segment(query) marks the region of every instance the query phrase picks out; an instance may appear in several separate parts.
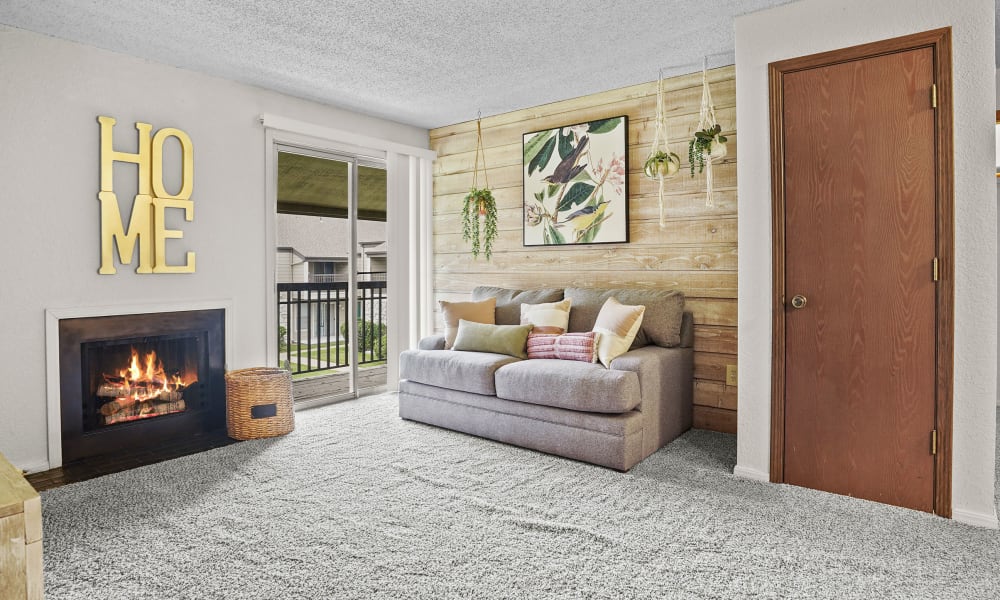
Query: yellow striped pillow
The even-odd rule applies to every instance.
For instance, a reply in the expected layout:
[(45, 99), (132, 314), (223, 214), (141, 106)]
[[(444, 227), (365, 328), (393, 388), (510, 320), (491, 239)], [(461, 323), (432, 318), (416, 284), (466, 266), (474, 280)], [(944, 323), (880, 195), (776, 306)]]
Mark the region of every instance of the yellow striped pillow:
[(521, 304), (521, 325), (534, 325), (532, 332), (538, 334), (563, 334), (567, 330), (572, 299), (565, 299), (561, 301), (538, 304)]
[(601, 334), (598, 343), (598, 356), (601, 363), (606, 367), (610, 368), (610, 363), (617, 357), (627, 352), (639, 330), (646, 307), (642, 305), (631, 306), (622, 304), (613, 296), (606, 300), (599, 313), (594, 326), (593, 331)]

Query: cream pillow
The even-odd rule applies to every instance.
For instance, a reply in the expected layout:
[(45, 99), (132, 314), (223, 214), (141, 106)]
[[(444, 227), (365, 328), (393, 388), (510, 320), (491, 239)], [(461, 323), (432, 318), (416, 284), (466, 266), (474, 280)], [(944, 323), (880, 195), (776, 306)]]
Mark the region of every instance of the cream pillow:
[(459, 321), (463, 319), (471, 322), (489, 324), (495, 324), (495, 314), (496, 298), (492, 297), (481, 301), (457, 302), (439, 301), (445, 324), (445, 349), (451, 349), (453, 345), (458, 332)]
[(627, 352), (639, 330), (646, 307), (642, 305), (631, 306), (621, 304), (615, 297), (611, 297), (606, 300), (597, 317), (593, 330), (599, 334), (597, 354), (600, 361), (605, 367), (609, 368), (612, 361), (617, 357)]
[(534, 325), (532, 332), (538, 334), (562, 334), (566, 332), (568, 325), (571, 303), (571, 299), (566, 299), (556, 302), (537, 304), (521, 304), (521, 316), (520, 321), (521, 325)]

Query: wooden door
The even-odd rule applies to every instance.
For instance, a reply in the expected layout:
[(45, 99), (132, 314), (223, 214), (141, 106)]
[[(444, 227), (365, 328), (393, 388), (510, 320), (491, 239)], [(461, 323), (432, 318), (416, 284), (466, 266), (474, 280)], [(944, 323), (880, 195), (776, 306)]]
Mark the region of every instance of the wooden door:
[(938, 433), (938, 300), (941, 266), (938, 239), (939, 186), (938, 121), (934, 87), (937, 75), (934, 45), (849, 57), (831, 55), (817, 64), (780, 71), (780, 94), (782, 222), (782, 238), (778, 313), (785, 338), (775, 345), (782, 351), (783, 425), (780, 472), (783, 482), (931, 512), (935, 509), (936, 448)]

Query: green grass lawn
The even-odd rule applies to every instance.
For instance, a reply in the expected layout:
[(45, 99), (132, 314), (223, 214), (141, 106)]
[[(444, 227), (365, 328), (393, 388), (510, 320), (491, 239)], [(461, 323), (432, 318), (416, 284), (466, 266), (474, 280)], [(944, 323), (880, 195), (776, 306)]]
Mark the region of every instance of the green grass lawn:
[[(341, 369), (347, 369), (347, 366), (313, 371), (308, 372), (296, 373), (297, 363), (289, 363), (292, 370), (292, 381), (327, 375)], [(361, 365), (361, 369), (384, 365), (385, 361), (383, 360)]]
[[(335, 370), (348, 367), (347, 362), (347, 345), (342, 343), (335, 346), (331, 344), (328, 351), (327, 346), (315, 346), (301, 345), (301, 357), (341, 365), (303, 373), (296, 373), (300, 366), (296, 359), (300, 357), (300, 345), (292, 344), (287, 352), (281, 352), (279, 356), (279, 364), (283, 365), (290, 355), (289, 366), (293, 374), (293, 380), (325, 375)], [(384, 359), (374, 362), (366, 363), (361, 367), (371, 367), (385, 364)], [(358, 353), (359, 360), (372, 359), (371, 353)], [(308, 369), (308, 362), (303, 361), (301, 368)]]
[(284, 352), (280, 353), (279, 359), (284, 361), (290, 352), (290, 360), (295, 361), (300, 355), (300, 351), (303, 358), (307, 357), (328, 362), (344, 364), (347, 360), (347, 351), (346, 344), (331, 345), (328, 347), (324, 345), (317, 345), (313, 346), (292, 344), (289, 348), (288, 353)]

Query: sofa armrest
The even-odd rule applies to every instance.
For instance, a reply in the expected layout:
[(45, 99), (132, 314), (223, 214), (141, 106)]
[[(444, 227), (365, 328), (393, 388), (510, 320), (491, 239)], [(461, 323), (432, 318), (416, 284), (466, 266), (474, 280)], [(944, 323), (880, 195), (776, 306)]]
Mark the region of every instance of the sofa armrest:
[(644, 414), (644, 436), (643, 445), (645, 450), (652, 452), (692, 427), (693, 411), (693, 348), (647, 346), (625, 353), (612, 361), (610, 368), (636, 372), (639, 378), (641, 400), (638, 410)]
[(423, 350), (445, 350), (445, 337), (442, 333), (438, 335), (433, 335), (422, 338), (418, 343), (418, 349)]

